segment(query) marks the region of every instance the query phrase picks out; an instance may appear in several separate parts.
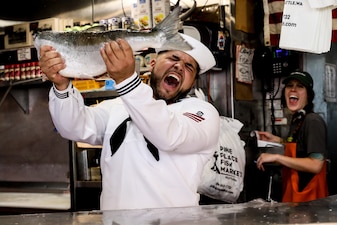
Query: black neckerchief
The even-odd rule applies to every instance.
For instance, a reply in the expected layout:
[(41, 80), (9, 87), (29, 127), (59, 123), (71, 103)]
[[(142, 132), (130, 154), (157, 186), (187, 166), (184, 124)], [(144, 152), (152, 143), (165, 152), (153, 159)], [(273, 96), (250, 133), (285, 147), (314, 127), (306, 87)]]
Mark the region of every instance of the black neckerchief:
[[(119, 148), (122, 143), (124, 140), (126, 134), (127, 126), (127, 122), (132, 121), (130, 117), (128, 117), (118, 126), (112, 135), (110, 139), (111, 152), (111, 156), (113, 156)], [(144, 136), (144, 138), (147, 144), (147, 147), (150, 152), (157, 161), (159, 161), (159, 152), (157, 148)]]

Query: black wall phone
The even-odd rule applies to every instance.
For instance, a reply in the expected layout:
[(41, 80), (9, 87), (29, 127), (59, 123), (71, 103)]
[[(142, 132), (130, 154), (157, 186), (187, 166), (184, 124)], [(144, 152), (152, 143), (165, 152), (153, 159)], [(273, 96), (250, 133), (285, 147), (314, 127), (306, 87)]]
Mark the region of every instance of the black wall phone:
[(254, 53), (253, 64), (253, 72), (256, 77), (265, 78), (283, 77), (288, 76), (291, 72), (299, 67), (299, 56), (296, 52), (289, 50), (282, 49), (273, 47), (268, 47), (264, 46), (256, 49)]
[(294, 52), (294, 51), (275, 48), (276, 49), (272, 49), (272, 72), (275, 77), (282, 77), (287, 76), (292, 72), (299, 67), (298, 53)]
[[(272, 133), (276, 135), (275, 125), (275, 121), (273, 104), (274, 96), (275, 98), (274, 87), (275, 83), (274, 82), (275, 78), (278, 78), (280, 83), (281, 77), (285, 77), (298, 68), (299, 68), (299, 56), (296, 52), (288, 50), (277, 48), (272, 48), (264, 46), (265, 47), (255, 48), (254, 55), (252, 64), (253, 72), (254, 76), (261, 80), (261, 90), (263, 97), (263, 109), (265, 109), (265, 102), (267, 93), (269, 93), (271, 102), (271, 107)], [(266, 129), (265, 110), (263, 110), (264, 126), (264, 130)]]

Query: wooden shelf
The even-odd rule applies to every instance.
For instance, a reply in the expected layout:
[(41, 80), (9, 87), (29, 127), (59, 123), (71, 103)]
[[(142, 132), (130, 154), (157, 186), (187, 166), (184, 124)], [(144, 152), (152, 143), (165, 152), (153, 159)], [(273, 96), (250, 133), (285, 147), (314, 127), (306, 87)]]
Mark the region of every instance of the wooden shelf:
[(91, 145), (87, 143), (80, 142), (76, 142), (77, 147), (80, 148), (102, 148), (102, 146), (100, 145)]
[(114, 90), (105, 90), (107, 91), (103, 90), (104, 91), (100, 90), (97, 90), (99, 91), (92, 90), (94, 91), (84, 91), (86, 92), (82, 91), (81, 93), (84, 98), (99, 98), (110, 97), (114, 98), (112, 97), (117, 97), (118, 95), (118, 93)]
[(102, 182), (100, 181), (76, 181), (76, 187), (79, 188), (101, 188), (102, 184)]
[(24, 112), (25, 114), (29, 114), (29, 101), (28, 90), (27, 88), (23, 88), (13, 89), (14, 86), (23, 85), (33, 85), (37, 84), (41, 85), (45, 82), (43, 82), (41, 76), (37, 78), (29, 79), (25, 80), (13, 81), (1, 81), (0, 84), (0, 88), (3, 87), (7, 88), (7, 89), (4, 94), (0, 100), (0, 108), (3, 103), (9, 94), (13, 97)]

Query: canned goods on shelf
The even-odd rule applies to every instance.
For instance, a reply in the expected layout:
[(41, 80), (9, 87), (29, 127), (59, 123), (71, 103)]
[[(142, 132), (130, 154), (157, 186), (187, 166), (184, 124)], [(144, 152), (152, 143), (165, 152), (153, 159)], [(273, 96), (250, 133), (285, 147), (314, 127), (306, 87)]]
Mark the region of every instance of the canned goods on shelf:
[(121, 19), (118, 17), (113, 17), (107, 20), (108, 22), (108, 30), (110, 30), (119, 29), (120, 27)]

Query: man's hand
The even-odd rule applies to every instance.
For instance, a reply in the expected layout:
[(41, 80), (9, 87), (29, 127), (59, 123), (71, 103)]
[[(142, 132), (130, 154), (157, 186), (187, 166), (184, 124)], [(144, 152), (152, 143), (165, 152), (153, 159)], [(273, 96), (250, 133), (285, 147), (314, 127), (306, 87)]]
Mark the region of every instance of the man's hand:
[(53, 47), (45, 45), (41, 47), (40, 52), (40, 56), (39, 65), (42, 71), (47, 77), (51, 82), (53, 82), (56, 88), (61, 91), (66, 89), (68, 86), (70, 81), (68, 78), (61, 76), (58, 72), (63, 69), (64, 69), (66, 65), (65, 65), (64, 61), (61, 56)]
[(122, 39), (118, 39), (118, 40), (107, 43), (104, 46), (101, 50), (101, 54), (104, 61), (106, 65), (108, 74), (117, 84), (123, 81), (131, 76), (135, 71), (135, 61), (132, 48), (131, 47), (126, 40)]

